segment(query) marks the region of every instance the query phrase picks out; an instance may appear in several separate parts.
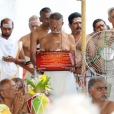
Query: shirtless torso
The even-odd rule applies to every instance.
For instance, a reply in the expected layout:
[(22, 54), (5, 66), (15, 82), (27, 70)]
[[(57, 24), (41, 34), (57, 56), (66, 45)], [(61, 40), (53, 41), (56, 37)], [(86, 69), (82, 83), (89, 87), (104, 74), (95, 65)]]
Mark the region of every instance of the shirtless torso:
[(112, 114), (112, 113), (114, 110), (114, 102), (107, 100), (100, 106), (99, 105), (100, 110), (100, 114)]
[(46, 37), (43, 37), (40, 43), (41, 52), (42, 51), (54, 51), (59, 50), (57, 51), (61, 50), (59, 51), (63, 50), (70, 51), (70, 50), (74, 50), (75, 52), (75, 43), (73, 38), (72, 35), (68, 34), (64, 32), (60, 33), (62, 34), (55, 34), (55, 35), (51, 33), (50, 32), (47, 36), (46, 34)]
[(36, 64), (36, 51), (37, 49), (36, 48), (39, 43), (40, 43), (40, 39), (46, 35), (49, 31), (49, 27), (43, 27), (42, 25), (40, 26), (35, 30), (31, 33), (30, 42), (31, 40), (30, 49), (30, 53), (31, 61), (35, 67)]
[(23, 43), (23, 48), (25, 56), (30, 57), (30, 33), (26, 35), (21, 38), (20, 41), (24, 42)]
[[(73, 73), (72, 73), (69, 71), (45, 71), (44, 73), (49, 76), (51, 77), (50, 82), (50, 84), (53, 89), (53, 92), (52, 90), (49, 97), (52, 101), (54, 100), (61, 97), (62, 96), (68, 94), (76, 93), (76, 84)], [(43, 51), (66, 51), (64, 50), (69, 51), (75, 51), (76, 47), (75, 46), (75, 42), (73, 36), (69, 34), (62, 32), (59, 34), (54, 34), (50, 33), (45, 36), (41, 39), (40, 46), (40, 50)]]

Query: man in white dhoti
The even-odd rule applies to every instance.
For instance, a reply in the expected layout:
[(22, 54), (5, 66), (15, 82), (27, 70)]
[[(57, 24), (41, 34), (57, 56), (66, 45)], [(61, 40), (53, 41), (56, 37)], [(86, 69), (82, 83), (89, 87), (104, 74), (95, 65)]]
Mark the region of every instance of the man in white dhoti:
[(27, 68), (25, 64), (24, 54), (22, 48), (22, 43), (18, 41), (17, 41), (11, 37), (12, 32), (14, 27), (14, 24), (10, 19), (6, 18), (2, 20), (1, 23), (1, 30), (2, 34), (0, 36), (0, 80), (7, 78), (11, 79), (17, 77), (19, 77), (18, 73), (19, 74), (17, 63), (18, 64), (26, 68)]
[[(82, 23), (81, 14), (77, 12), (73, 12), (75, 13), (71, 13), (68, 18), (69, 23), (69, 27), (71, 30), (71, 35), (73, 35), (75, 41), (76, 47), (76, 70), (75, 74), (77, 82), (78, 82), (79, 88), (76, 89), (79, 89), (79, 93), (81, 91), (81, 87), (82, 83), (81, 85), (82, 79), (82, 74), (81, 76), (82, 70), (82, 51), (81, 49), (82, 45), (81, 47), (82, 41)], [(90, 42), (87, 48), (91, 51), (89, 52), (94, 52), (94, 47), (93, 42)], [(92, 73), (88, 70), (86, 73), (86, 77), (89, 78), (90, 78)], [(87, 42), (89, 38), (90, 37), (86, 37)]]
[[(62, 31), (63, 20), (63, 16), (59, 13), (52, 13), (50, 16), (49, 20), (50, 30), (51, 28), (51, 33), (48, 34), (41, 39), (40, 46), (40, 50), (43, 51), (74, 51), (76, 50), (75, 43), (73, 36)], [(75, 93), (77, 92), (76, 89), (76, 84), (74, 76), (72, 72), (68, 71), (46, 71), (45, 73), (46, 75), (51, 77), (50, 82), (50, 84), (53, 89), (51, 92), (51, 95), (48, 97), (50, 97), (52, 101), (64, 95), (69, 94)]]

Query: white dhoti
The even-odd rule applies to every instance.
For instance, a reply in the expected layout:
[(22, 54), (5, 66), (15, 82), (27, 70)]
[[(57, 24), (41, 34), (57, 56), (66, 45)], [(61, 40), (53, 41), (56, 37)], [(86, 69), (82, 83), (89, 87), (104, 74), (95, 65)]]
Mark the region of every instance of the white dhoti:
[(77, 93), (76, 87), (76, 83), (75, 79), (74, 74), (69, 71), (46, 71), (45, 74), (50, 77), (51, 77), (50, 81), (50, 85), (53, 89), (50, 94), (50, 96), (49, 96), (52, 101), (64, 95), (70, 94)]

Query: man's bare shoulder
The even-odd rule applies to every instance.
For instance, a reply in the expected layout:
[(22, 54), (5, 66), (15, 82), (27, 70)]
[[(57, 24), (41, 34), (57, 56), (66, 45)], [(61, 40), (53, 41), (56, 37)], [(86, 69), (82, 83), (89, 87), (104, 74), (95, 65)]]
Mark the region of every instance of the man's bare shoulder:
[(68, 38), (70, 41), (74, 41), (74, 39), (73, 35), (69, 34), (66, 33), (68, 37)]
[(41, 26), (37, 27), (32, 33), (34, 33), (38, 34), (43, 31), (45, 31), (41, 28), (43, 27)]
[(28, 34), (20, 38), (19, 41), (25, 42), (26, 41), (29, 39), (30, 39), (30, 35), (31, 33)]
[(114, 102), (113, 101), (109, 101), (108, 99), (107, 103), (108, 102), (106, 106), (107, 110), (108, 110), (108, 114), (112, 114), (110, 113), (114, 112)]
[(48, 41), (51, 37), (51, 33), (48, 33), (48, 34), (42, 37), (41, 40), (46, 41)]
[(109, 30), (114, 30), (114, 28), (112, 28)]
[(65, 32), (62, 32), (63, 37), (73, 38), (73, 36), (72, 35)]

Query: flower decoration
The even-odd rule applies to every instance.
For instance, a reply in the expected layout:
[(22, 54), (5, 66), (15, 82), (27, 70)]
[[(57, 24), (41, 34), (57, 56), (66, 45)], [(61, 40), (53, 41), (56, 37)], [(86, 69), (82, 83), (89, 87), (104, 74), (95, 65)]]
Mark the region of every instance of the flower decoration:
[(0, 104), (0, 114), (11, 114), (11, 113), (8, 106), (4, 104)]
[(49, 93), (52, 89), (50, 86), (49, 82), (50, 78), (51, 77), (49, 77), (44, 74), (43, 75), (36, 77), (32, 76), (31, 79), (30, 81), (30, 79), (26, 79), (28, 86), (28, 90), (29, 94), (34, 95), (34, 93), (45, 93), (46, 95), (49, 94)]

